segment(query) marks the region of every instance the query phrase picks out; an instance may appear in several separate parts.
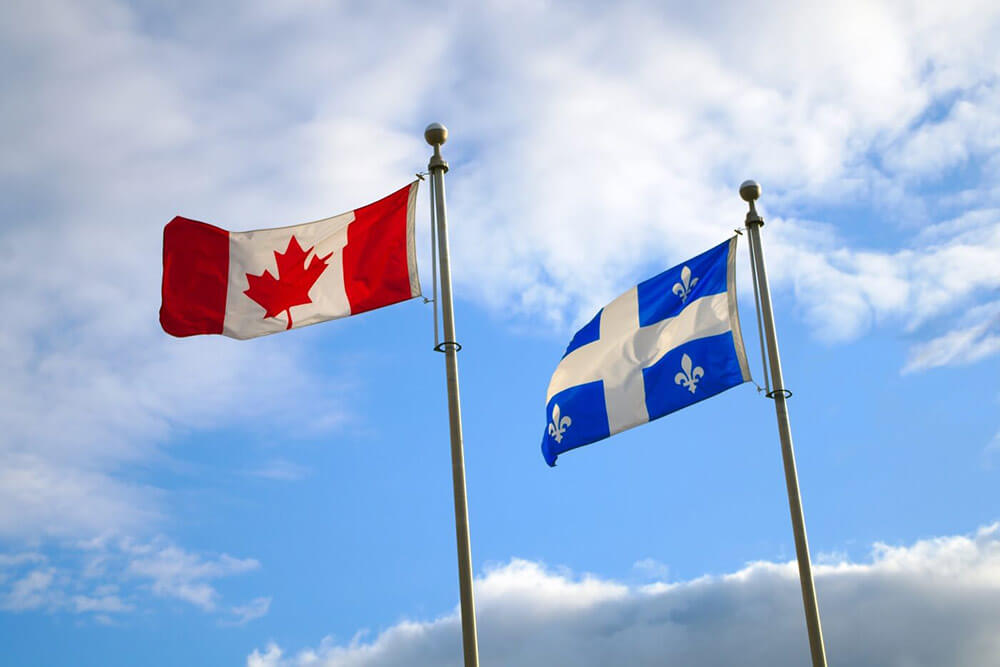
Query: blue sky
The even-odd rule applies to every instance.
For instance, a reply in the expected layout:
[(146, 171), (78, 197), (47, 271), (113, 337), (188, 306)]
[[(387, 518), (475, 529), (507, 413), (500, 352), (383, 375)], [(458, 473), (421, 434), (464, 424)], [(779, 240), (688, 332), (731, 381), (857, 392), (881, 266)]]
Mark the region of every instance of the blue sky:
[[(461, 653), (443, 359), (432, 351), (431, 308), (417, 300), (344, 320), (250, 341), (169, 338), (158, 326), (161, 228), (178, 213), (235, 230), (294, 224), (354, 209), (401, 187), (428, 163), (422, 128), (434, 120), (449, 126), (447, 179), (472, 540), (483, 664), (804, 664), (807, 651), (773, 407), (748, 384), (545, 465), (540, 453), (547, 381), (574, 331), (621, 290), (725, 240), (746, 214), (736, 188), (747, 177), (763, 183), (764, 234), (806, 515), (830, 665), (1000, 665), (1000, 491), (1000, 161), (1000, 13), (991, 3), (849, 3), (809, 10), (798, 3), (476, 3), (220, 3), (188, 8), (97, 0), (84, 2), (6, 2), (0, 10), (0, 275), (0, 371), (0, 662), (16, 665), (459, 665)], [(753, 374), (761, 376), (745, 243), (740, 246), (741, 312)], [(430, 291), (426, 189), (417, 202), (421, 278)]]

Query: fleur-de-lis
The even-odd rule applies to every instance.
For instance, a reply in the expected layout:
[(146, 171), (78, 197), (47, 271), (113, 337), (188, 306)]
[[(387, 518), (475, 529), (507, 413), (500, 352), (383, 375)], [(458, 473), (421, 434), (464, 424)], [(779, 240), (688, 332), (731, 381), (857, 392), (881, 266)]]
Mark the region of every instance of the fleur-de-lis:
[(685, 353), (682, 358), (681, 365), (683, 372), (678, 372), (675, 376), (675, 383), (689, 389), (691, 393), (695, 393), (697, 383), (704, 375), (703, 367), (697, 366), (692, 369), (693, 363), (690, 357)]
[(557, 443), (560, 443), (567, 428), (573, 423), (569, 416), (562, 416), (560, 419), (560, 409), (557, 403), (553, 406), (552, 419), (552, 423), (548, 423), (548, 432), (550, 436), (554, 438)]
[(683, 304), (685, 303), (692, 290), (699, 281), (698, 277), (691, 278), (691, 270), (685, 265), (681, 271), (681, 282), (675, 283), (672, 289), (674, 294), (681, 298)]

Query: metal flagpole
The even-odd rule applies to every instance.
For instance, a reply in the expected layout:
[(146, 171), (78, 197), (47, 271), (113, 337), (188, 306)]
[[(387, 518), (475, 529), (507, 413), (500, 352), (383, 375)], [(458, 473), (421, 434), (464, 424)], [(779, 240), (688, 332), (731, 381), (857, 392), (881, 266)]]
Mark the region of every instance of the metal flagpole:
[(450, 262), (444, 188), (444, 174), (448, 169), (448, 165), (441, 155), (440, 148), (447, 140), (447, 129), (439, 123), (432, 123), (425, 130), (425, 140), (435, 149), (429, 163), (436, 216), (438, 251), (440, 262), (441, 307), (444, 339), (435, 349), (444, 352), (446, 367), (456, 530), (459, 573), (462, 628), (465, 667), (479, 667), (473, 586), (470, 537), (467, 504), (463, 442), (459, 394), (457, 352), (461, 347), (456, 341), (451, 288)]
[(755, 204), (761, 193), (761, 188), (756, 182), (749, 180), (740, 185), (740, 195), (749, 205), (746, 223), (759, 290), (760, 302), (769, 357), (772, 391), (767, 395), (774, 400), (781, 446), (804, 607), (813, 667), (826, 667), (827, 663), (820, 619), (812, 572), (804, 519), (800, 495), (786, 399), (792, 394), (784, 386), (770, 294), (760, 236), (760, 229), (764, 222), (757, 212)]

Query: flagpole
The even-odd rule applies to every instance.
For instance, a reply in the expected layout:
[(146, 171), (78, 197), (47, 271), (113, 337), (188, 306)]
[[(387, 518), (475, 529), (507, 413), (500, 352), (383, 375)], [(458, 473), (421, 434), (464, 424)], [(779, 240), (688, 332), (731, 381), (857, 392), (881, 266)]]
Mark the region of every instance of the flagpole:
[(478, 647), (473, 588), (471, 549), (466, 490), (463, 440), (459, 394), (457, 352), (461, 347), (456, 341), (453, 306), (444, 186), (444, 175), (448, 170), (448, 164), (441, 156), (440, 148), (447, 140), (448, 130), (440, 123), (431, 123), (425, 130), (425, 141), (435, 149), (429, 163), (436, 216), (444, 340), (435, 349), (445, 353), (450, 431), (453, 485), (460, 591), (460, 603), (465, 667), (479, 667)]
[(772, 391), (767, 395), (774, 400), (781, 446), (803, 601), (813, 667), (826, 667), (827, 663), (820, 619), (810, 559), (786, 400), (791, 394), (784, 386), (769, 288), (760, 236), (760, 229), (764, 222), (757, 212), (755, 204), (761, 193), (761, 188), (756, 182), (749, 180), (740, 185), (740, 195), (749, 205), (746, 223), (759, 288), (760, 304), (769, 359)]

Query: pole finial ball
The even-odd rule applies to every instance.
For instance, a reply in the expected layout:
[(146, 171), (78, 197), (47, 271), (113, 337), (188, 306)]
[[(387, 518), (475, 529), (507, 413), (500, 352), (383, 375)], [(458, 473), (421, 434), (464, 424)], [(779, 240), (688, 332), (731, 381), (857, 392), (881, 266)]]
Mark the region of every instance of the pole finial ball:
[(435, 122), (427, 126), (425, 130), (425, 140), (430, 146), (442, 145), (447, 141), (448, 131), (444, 125)]
[(757, 200), (761, 194), (761, 186), (756, 181), (750, 180), (745, 180), (740, 186), (739, 191), (740, 195), (745, 201), (750, 202)]

